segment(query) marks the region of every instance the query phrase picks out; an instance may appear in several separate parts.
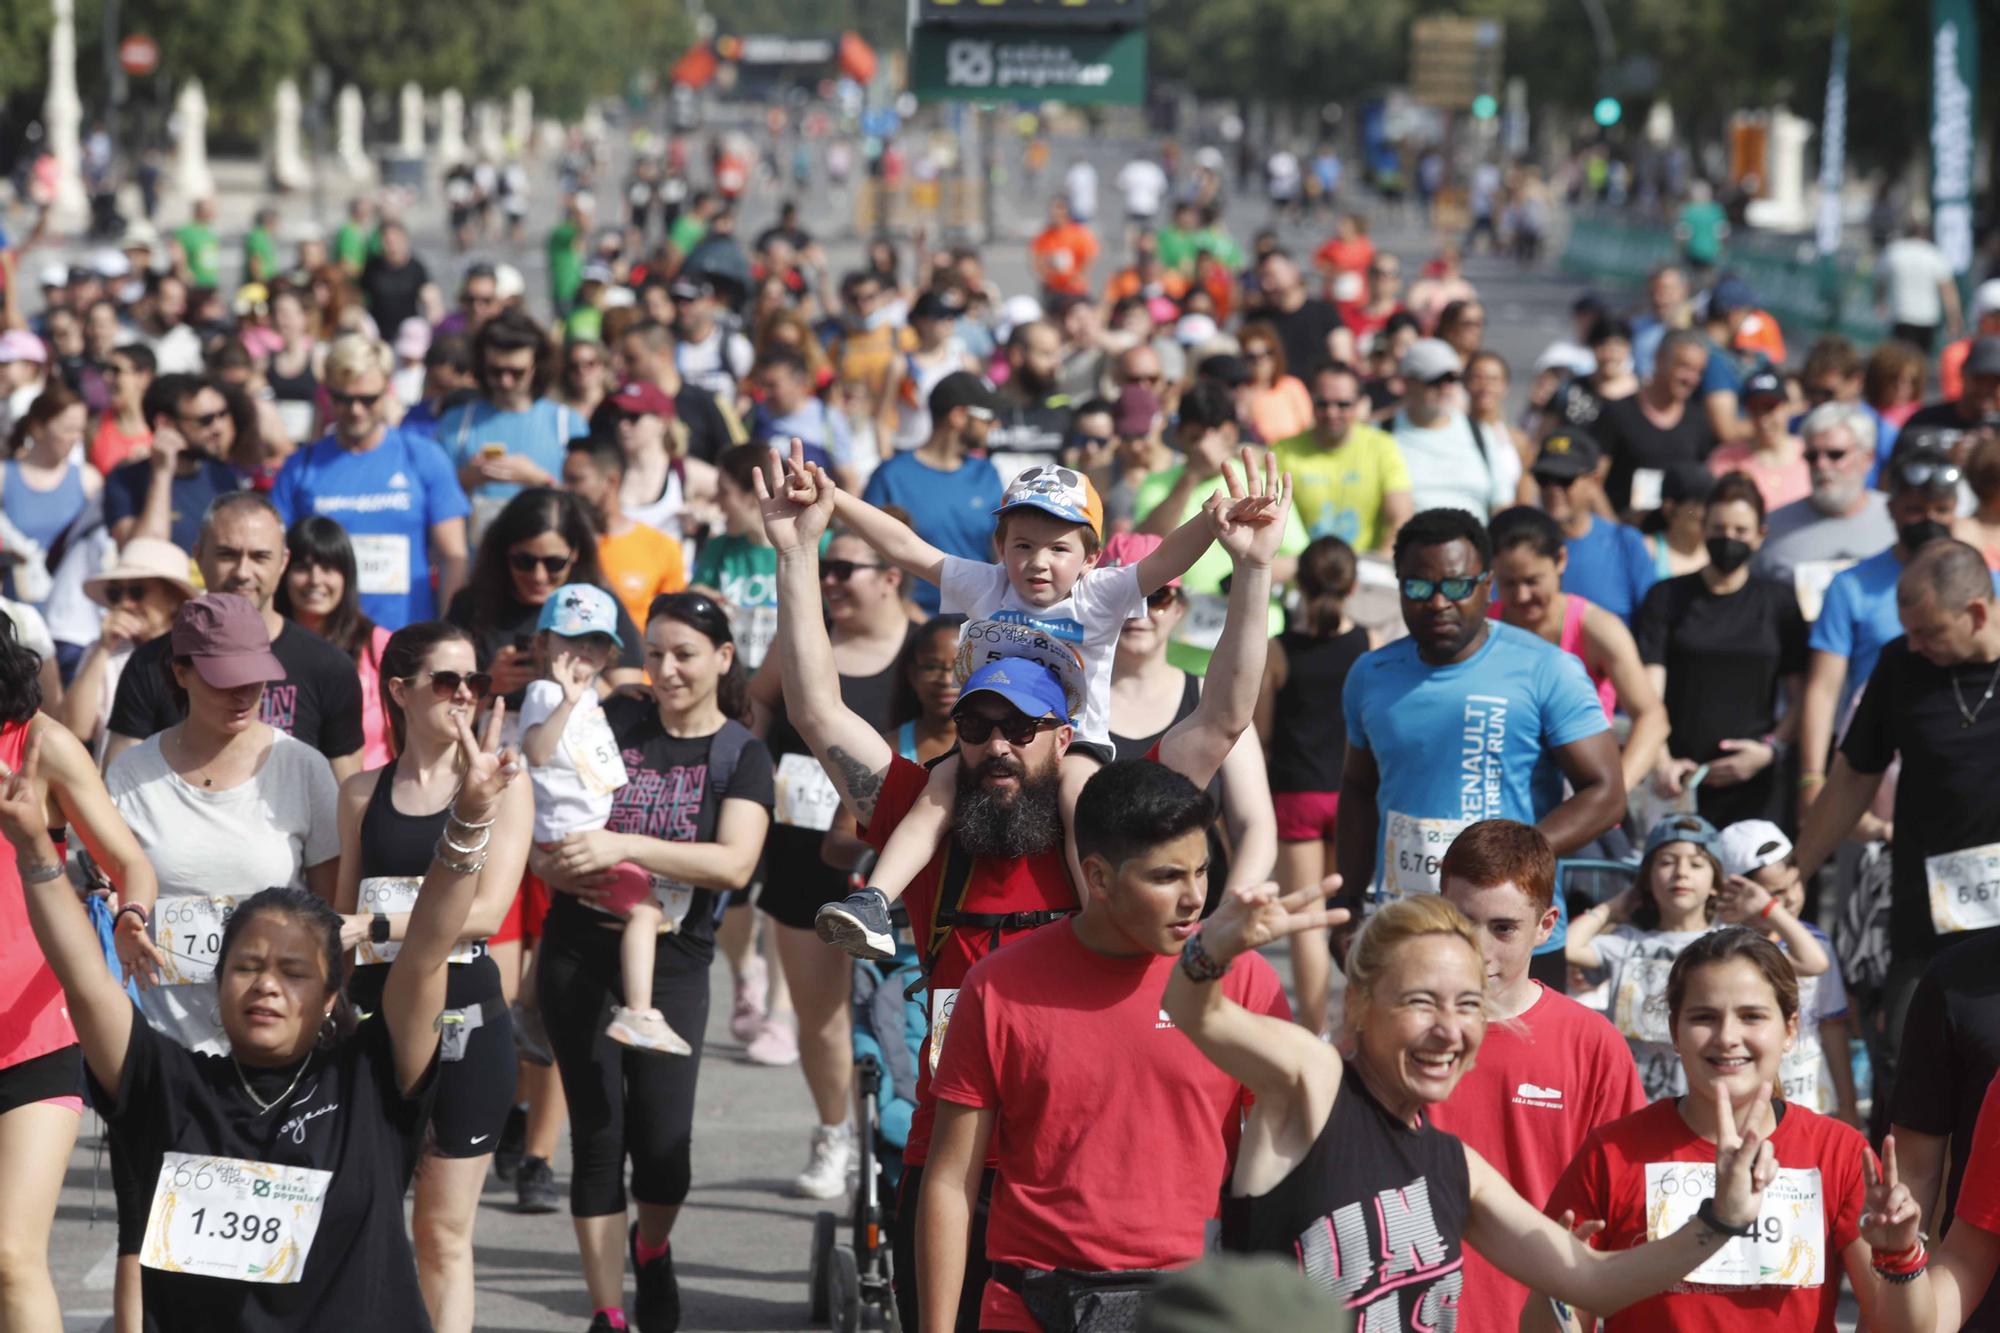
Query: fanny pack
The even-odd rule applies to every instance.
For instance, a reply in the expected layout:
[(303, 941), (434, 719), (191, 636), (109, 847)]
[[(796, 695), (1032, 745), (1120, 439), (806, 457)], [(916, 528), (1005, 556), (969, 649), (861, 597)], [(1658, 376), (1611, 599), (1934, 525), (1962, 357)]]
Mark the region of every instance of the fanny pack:
[(1136, 1270), (1105, 1272), (1033, 1269), (996, 1261), (991, 1266), (991, 1278), (1018, 1295), (1046, 1333), (1135, 1333), (1153, 1287), (1170, 1273), (1162, 1270)]

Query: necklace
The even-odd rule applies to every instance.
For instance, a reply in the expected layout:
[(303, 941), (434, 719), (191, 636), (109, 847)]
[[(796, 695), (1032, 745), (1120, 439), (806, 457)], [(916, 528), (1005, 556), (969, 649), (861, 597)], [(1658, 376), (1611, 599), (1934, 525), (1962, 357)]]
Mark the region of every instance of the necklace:
[(303, 1074), (304, 1070), (310, 1063), (310, 1054), (302, 1062), (285, 1091), (272, 1101), (267, 1102), (254, 1091), (244, 1074), (241, 1066), (232, 1053), (231, 1062), (239, 1079), (239, 1083), (248, 1097), (257, 1105), (259, 1114), (267, 1113), (287, 1101), (295, 1090)]
[(1962, 719), (1961, 727), (1966, 730), (1972, 727), (1985, 706), (1991, 699), (2000, 683), (2000, 663), (1996, 663), (1995, 671), (1982, 695), (1975, 706), (1969, 709), (1964, 701), (1957, 676), (1953, 673), (1950, 678), (1957, 707)]
[(177, 736), (176, 743), (183, 752), (183, 762), (188, 763), (195, 773), (201, 776), (201, 785), (206, 788), (212, 788), (214, 784), (214, 778), (206, 772), (205, 765), (193, 764), (185, 734)]

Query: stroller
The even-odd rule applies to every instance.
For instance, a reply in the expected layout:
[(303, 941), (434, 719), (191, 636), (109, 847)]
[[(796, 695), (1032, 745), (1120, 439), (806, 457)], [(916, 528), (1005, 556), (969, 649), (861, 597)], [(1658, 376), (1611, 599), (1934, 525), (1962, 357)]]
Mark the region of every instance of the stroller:
[(858, 1118), (855, 1134), (859, 1176), (845, 1241), (841, 1236), (842, 1220), (830, 1210), (815, 1217), (808, 1270), (810, 1312), (814, 1324), (829, 1324), (838, 1333), (853, 1333), (861, 1327), (864, 1306), (878, 1310), (881, 1327), (893, 1333), (900, 1328), (892, 1286), (890, 1230), (915, 1103), (919, 1051), (928, 1027), (919, 956), (909, 940), (908, 918), (899, 905), (892, 914), (901, 944), (895, 958), (879, 962), (857, 961), (854, 966), (853, 1021)]

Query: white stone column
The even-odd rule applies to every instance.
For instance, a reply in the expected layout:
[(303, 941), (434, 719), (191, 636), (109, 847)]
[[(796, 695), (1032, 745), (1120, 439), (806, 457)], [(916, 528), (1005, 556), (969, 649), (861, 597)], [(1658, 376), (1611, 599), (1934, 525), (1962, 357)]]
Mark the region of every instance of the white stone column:
[(311, 169), (304, 156), (302, 130), (302, 100), (296, 80), (288, 78), (280, 81), (274, 92), (272, 132), (272, 176), (277, 185), (285, 191), (305, 188), (311, 181)]
[(174, 147), (174, 184), (184, 204), (213, 197), (215, 187), (208, 163), (206, 141), (208, 106), (200, 79), (190, 79), (183, 87), (175, 102), (172, 120)]
[(422, 157), (425, 151), (425, 107), (422, 88), (414, 82), (406, 82), (401, 89), (399, 107), (399, 152), (406, 157)]
[(88, 221), (89, 209), (80, 169), (82, 105), (77, 89), (74, 0), (53, 0), (54, 27), (51, 34), (49, 55), (50, 75), (44, 111), (48, 147), (56, 163), (54, 193), (49, 205), (49, 224), (60, 233), (80, 231)]
[(465, 106), (462, 94), (454, 88), (447, 88), (439, 95), (439, 131), (437, 151), (439, 161), (446, 169), (467, 157), (467, 146), (465, 136)]
[(372, 165), (367, 155), (364, 141), (365, 127), (365, 109), (362, 97), (357, 87), (347, 84), (336, 96), (336, 153), (344, 173), (353, 181), (367, 181), (373, 178)]
[(476, 153), (489, 161), (497, 162), (503, 158), (505, 153), (505, 143), (502, 126), (502, 115), (500, 107), (490, 100), (483, 100), (475, 104), (473, 115), (473, 146)]
[(525, 87), (517, 87), (512, 92), (509, 103), (506, 133), (507, 147), (512, 154), (527, 155), (533, 151), (534, 116), (534, 99), (531, 90)]

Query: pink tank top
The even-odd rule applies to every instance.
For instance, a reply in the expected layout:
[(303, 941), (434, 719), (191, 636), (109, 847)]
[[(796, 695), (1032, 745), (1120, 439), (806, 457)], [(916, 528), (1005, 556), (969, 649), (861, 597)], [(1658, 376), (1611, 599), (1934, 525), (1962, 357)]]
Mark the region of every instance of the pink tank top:
[[(0, 1068), (9, 1068), (76, 1043), (77, 1038), (67, 1010), (65, 997), (32, 932), (14, 855), (0, 856), (0, 1016)], [(30, 723), (0, 725), (0, 762), (12, 770), (22, 763)]]
[(1609, 678), (1592, 671), (1585, 650), (1583, 627), (1585, 613), (1591, 604), (1577, 594), (1566, 594), (1563, 621), (1560, 633), (1559, 646), (1582, 662), (1595, 688), (1608, 721), (1615, 715), (1617, 703), (1616, 690)]

